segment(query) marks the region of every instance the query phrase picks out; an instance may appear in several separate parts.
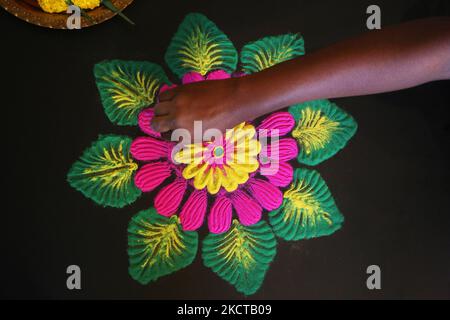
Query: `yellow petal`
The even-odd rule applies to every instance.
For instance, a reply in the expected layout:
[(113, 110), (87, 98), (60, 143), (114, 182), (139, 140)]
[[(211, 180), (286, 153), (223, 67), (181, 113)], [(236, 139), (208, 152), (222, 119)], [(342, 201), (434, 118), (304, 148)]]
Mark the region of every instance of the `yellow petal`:
[(231, 192), (235, 191), (238, 187), (238, 183), (232, 179), (229, 177), (231, 176), (223, 175), (222, 180), (222, 185), (225, 189), (227, 192)]
[(233, 135), (230, 140), (227, 140), (227, 142), (232, 142), (235, 146), (242, 145), (247, 145), (250, 141), (255, 140), (256, 130), (253, 125), (247, 125), (243, 127), (235, 130)]
[(261, 150), (261, 144), (259, 141), (255, 140), (250, 140), (248, 145), (247, 152), (250, 156), (255, 156), (259, 154)]
[(221, 169), (219, 168), (212, 168), (211, 171), (213, 171), (211, 178), (209, 181), (207, 185), (208, 192), (211, 194), (215, 194), (219, 191), (220, 187), (221, 187), (223, 174)]
[(237, 174), (241, 176), (245, 174), (253, 172), (257, 170), (259, 166), (259, 164), (256, 160), (255, 162), (244, 164), (233, 164), (229, 166), (237, 173)]
[(187, 165), (183, 171), (182, 174), (185, 179), (190, 179), (196, 176), (201, 175), (202, 175), (208, 166), (207, 162), (202, 165), (199, 165), (195, 163), (193, 163), (188, 165)]
[(194, 179), (194, 186), (195, 188), (200, 190), (204, 188), (207, 185), (211, 178), (213, 173), (213, 170), (211, 169), (206, 172), (202, 172), (201, 174), (197, 174)]
[(207, 149), (200, 144), (191, 144), (185, 146), (179, 151), (174, 155), (174, 161), (179, 162), (177, 163), (189, 164), (194, 163), (199, 164), (201, 161), (203, 156), (203, 152)]
[(248, 179), (248, 174), (244, 172), (236, 172), (232, 167), (228, 166), (224, 166), (225, 172), (228, 177), (232, 182), (237, 184), (241, 184), (247, 181)]
[(261, 146), (259, 142), (255, 140), (251, 140), (247, 145), (242, 144), (236, 147), (234, 154), (230, 157), (229, 162), (230, 163), (243, 164), (247, 164), (255, 162), (256, 160), (257, 155), (259, 154), (261, 150)]
[(246, 124), (240, 131), (242, 132), (237, 136), (239, 137), (238, 141), (242, 139), (250, 140), (254, 139), (256, 134), (256, 130), (254, 126), (249, 124)]
[(227, 130), (225, 136), (226, 141), (228, 141), (235, 137), (236, 132), (242, 130), (244, 128), (245, 124), (245, 122), (243, 122), (237, 125), (232, 129)]

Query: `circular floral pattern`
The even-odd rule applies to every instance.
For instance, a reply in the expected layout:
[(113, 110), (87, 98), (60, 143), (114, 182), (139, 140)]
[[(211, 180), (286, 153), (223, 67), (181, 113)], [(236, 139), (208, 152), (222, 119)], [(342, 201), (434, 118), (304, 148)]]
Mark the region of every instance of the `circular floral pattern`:
[(188, 180), (193, 179), (193, 184), (195, 188), (200, 190), (206, 187), (208, 192), (213, 195), (218, 193), (222, 186), (228, 192), (234, 192), (238, 187), (238, 185), (245, 183), (249, 178), (249, 174), (257, 170), (259, 166), (257, 156), (261, 150), (261, 146), (260, 142), (256, 140), (256, 133), (254, 125), (242, 123), (226, 133), (225, 137), (218, 137), (213, 141), (205, 142), (201, 144), (191, 144), (186, 146), (173, 156), (175, 161), (186, 165), (182, 172), (183, 177)]
[[(160, 191), (155, 198), (155, 209), (160, 215), (169, 216), (179, 213), (183, 230), (197, 230), (202, 224), (207, 212), (208, 194), (215, 199), (209, 213), (208, 224), (211, 233), (222, 233), (228, 231), (231, 225), (233, 207), (242, 225), (250, 226), (261, 220), (263, 209), (272, 210), (280, 206), (283, 198), (282, 193), (277, 187), (287, 186), (292, 180), (293, 169), (288, 161), (297, 157), (298, 151), (297, 144), (293, 138), (280, 139), (278, 151), (274, 152), (270, 146), (263, 146), (259, 140), (269, 134), (273, 138), (291, 131), (295, 123), (291, 114), (287, 112), (274, 113), (264, 120), (257, 128), (251, 123), (242, 123), (215, 140), (185, 145), (172, 157), (174, 143), (161, 139), (159, 134), (152, 130), (151, 123), (153, 116), (153, 108), (148, 108), (141, 111), (139, 124), (142, 131), (152, 137), (139, 137), (132, 143), (130, 151), (136, 160), (149, 162), (138, 171), (135, 177), (135, 185), (144, 192), (152, 191), (166, 180), (174, 172), (176, 176), (175, 180)], [(204, 76), (193, 71), (185, 75), (181, 81), (185, 84), (193, 82), (230, 78), (229, 74), (222, 70), (217, 70)], [(194, 188), (184, 205), (181, 203), (188, 188)], [(175, 87), (167, 85), (161, 88), (160, 93)], [(274, 170), (264, 170), (275, 164)], [(282, 156), (279, 150), (285, 150)]]
[[(160, 134), (152, 129), (151, 124), (154, 114), (153, 106), (161, 92), (174, 88), (161, 67), (149, 62), (113, 60), (98, 63), (93, 70), (106, 114), (111, 121), (119, 125), (138, 125), (145, 135), (131, 141), (130, 137), (109, 135), (100, 137), (73, 166), (68, 175), (70, 184), (98, 203), (107, 206), (121, 207), (134, 201), (143, 192), (157, 191), (153, 208), (140, 212), (131, 219), (128, 228), (129, 273), (136, 281), (145, 284), (185, 267), (194, 261), (199, 245), (199, 229), (206, 220), (210, 232), (201, 242), (201, 254), (204, 265), (246, 295), (255, 293), (261, 285), (277, 250), (276, 236), (289, 240), (308, 239), (332, 234), (342, 226), (343, 218), (327, 186), (317, 171), (304, 168), (293, 169), (290, 162), (296, 158), (299, 164), (315, 165), (329, 158), (342, 149), (355, 132), (357, 125), (351, 116), (328, 100), (311, 101), (289, 107), (288, 112), (273, 113), (260, 122), (244, 122), (222, 135), (212, 137), (205, 141), (182, 146), (162, 139)], [(166, 60), (171, 70), (181, 78), (183, 84), (229, 78), (260, 71), (304, 53), (303, 39), (295, 34), (267, 37), (245, 45), (240, 54), (243, 73), (236, 71), (238, 55), (232, 43), (214, 24), (201, 14), (189, 14), (180, 26), (172, 41), (166, 54)]]

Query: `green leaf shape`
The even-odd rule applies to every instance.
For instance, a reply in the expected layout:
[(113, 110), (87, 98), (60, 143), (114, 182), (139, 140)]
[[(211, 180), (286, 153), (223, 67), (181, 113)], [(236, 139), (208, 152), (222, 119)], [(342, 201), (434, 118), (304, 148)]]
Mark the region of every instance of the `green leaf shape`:
[(297, 159), (299, 163), (310, 165), (316, 165), (334, 155), (343, 148), (355, 133), (357, 129), (357, 123), (350, 115), (333, 103), (328, 100), (315, 100), (295, 105), (290, 107), (289, 111), (296, 120), (296, 126), (291, 134), (296, 139), (300, 146), (299, 153)]
[(112, 123), (120, 125), (137, 125), (139, 112), (144, 108), (154, 103), (159, 89), (161, 85), (170, 83), (161, 67), (153, 63), (142, 61), (133, 61), (112, 60), (101, 62), (95, 65), (94, 70), (97, 85), (105, 112)]
[(134, 185), (134, 174), (138, 167), (137, 163), (134, 162), (129, 151), (132, 140), (128, 136), (108, 135), (104, 135), (94, 142), (90, 148), (86, 149), (80, 159), (74, 163), (69, 172), (67, 178), (70, 185), (100, 205), (120, 208), (133, 202), (141, 195), (141, 191)]
[(330, 192), (326, 184), (317, 171), (300, 168), (294, 172), (293, 184), (284, 193), (284, 199), (282, 205), (277, 209), (269, 213), (269, 220), (276, 235), (286, 240), (294, 240), (307, 239), (330, 235), (340, 228), (344, 220), (343, 216), (338, 209)]
[(236, 68), (238, 60), (238, 55), (234, 46), (227, 36), (212, 22), (202, 14), (196, 13), (192, 13), (187, 15), (180, 25), (167, 50), (165, 57), (166, 62), (172, 71), (180, 78), (185, 74), (189, 72), (197, 72), (204, 76), (209, 72), (219, 69), (232, 73)]
[(251, 226), (245, 226), (240, 224), (238, 220), (234, 220), (229, 231), (222, 234), (210, 234), (203, 240), (202, 255), (205, 266), (210, 268), (223, 279), (230, 283), (240, 292), (246, 295), (254, 294), (258, 290), (262, 284), (270, 264), (276, 254), (276, 239), (270, 227), (265, 221), (261, 221)]
[(297, 34), (285, 34), (283, 35), (266, 37), (251, 43), (246, 44), (241, 51), (241, 61), (244, 72), (248, 74), (258, 72), (282, 62), (289, 60), (304, 54), (305, 52), (303, 38)]
[(146, 284), (159, 278), (184, 268), (192, 263), (196, 255), (198, 246), (198, 236), (197, 232), (189, 231), (183, 231), (178, 217), (174, 215), (170, 217), (166, 217), (158, 214), (154, 208), (142, 211), (135, 215), (130, 221), (128, 229), (128, 238), (129, 272), (132, 278), (142, 284)]

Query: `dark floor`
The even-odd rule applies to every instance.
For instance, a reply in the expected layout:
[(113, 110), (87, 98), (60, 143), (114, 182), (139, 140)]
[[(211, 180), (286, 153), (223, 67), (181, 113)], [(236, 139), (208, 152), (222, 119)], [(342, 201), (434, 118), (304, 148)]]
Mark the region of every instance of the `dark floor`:
[[(6, 209), (2, 211), (1, 272), (0, 298), (202, 298), (242, 299), (242, 295), (202, 265), (200, 257), (189, 267), (148, 286), (141, 286), (128, 276), (127, 240), (126, 227), (131, 216), (152, 203), (151, 197), (145, 196), (131, 206), (123, 209), (105, 209), (95, 205), (64, 182), (68, 168), (99, 133), (125, 133), (136, 136), (138, 130), (112, 126), (103, 113), (92, 75), (93, 64), (104, 59), (146, 59), (163, 65), (163, 55), (172, 35), (185, 14), (195, 11), (204, 13), (228, 34), (237, 47), (263, 36), (299, 31), (305, 38), (307, 51), (311, 51), (336, 41), (365, 31), (366, 8), (372, 1), (298, 1), (291, 1), (176, 1), (138, 1), (125, 12), (138, 24), (134, 29), (118, 19), (81, 31), (54, 31), (31, 26), (0, 9), (2, 74), (1, 89), (3, 120), (4, 198)], [(450, 298), (449, 114), (450, 99), (448, 82), (438, 82), (399, 92), (372, 96), (341, 99), (335, 101), (357, 119), (360, 129), (346, 148), (336, 156), (317, 167), (329, 187), (346, 219), (344, 227), (333, 236), (295, 243), (281, 242), (274, 262), (260, 291), (252, 299), (345, 298)], [(380, 1), (383, 26), (432, 14), (442, 14), (449, 1)], [(71, 264), (81, 265), (83, 290), (76, 292), (67, 290), (65, 268)], [(369, 291), (366, 287), (366, 267), (372, 264), (380, 265), (382, 272), (382, 291)]]

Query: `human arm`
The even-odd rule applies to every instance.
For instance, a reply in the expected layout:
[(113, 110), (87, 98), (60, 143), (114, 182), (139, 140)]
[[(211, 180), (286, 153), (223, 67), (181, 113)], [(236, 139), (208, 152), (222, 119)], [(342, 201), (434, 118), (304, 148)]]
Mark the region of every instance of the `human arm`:
[(199, 82), (178, 87), (161, 94), (160, 101), (155, 108), (155, 117), (152, 124), (156, 130), (163, 132), (179, 128), (185, 128), (193, 132), (193, 121), (203, 120), (203, 129), (214, 128), (224, 130), (246, 120), (251, 120), (265, 114), (293, 104), (316, 99), (363, 95), (404, 89), (432, 81), (450, 78), (450, 18), (431, 18), (418, 20), (365, 33), (357, 37), (342, 41), (312, 53), (282, 63), (257, 73), (240, 78)]

